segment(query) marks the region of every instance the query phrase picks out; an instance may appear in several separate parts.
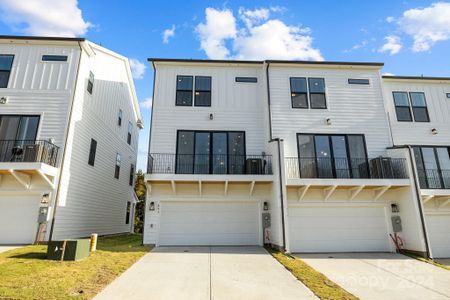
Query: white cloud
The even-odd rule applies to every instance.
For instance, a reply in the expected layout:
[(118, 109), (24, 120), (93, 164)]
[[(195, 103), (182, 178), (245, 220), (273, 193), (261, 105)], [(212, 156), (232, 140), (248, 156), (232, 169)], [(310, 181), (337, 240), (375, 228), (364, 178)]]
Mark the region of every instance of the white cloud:
[(395, 21), (395, 18), (393, 16), (389, 16), (386, 18), (386, 22), (389, 23), (391, 23)]
[(323, 60), (320, 51), (312, 46), (313, 39), (310, 34), (310, 29), (306, 27), (288, 25), (277, 19), (271, 19), (270, 12), (278, 12), (281, 8), (260, 8), (253, 10), (248, 10), (241, 7), (238, 12), (239, 17), (242, 22), (240, 25), (231, 11), (227, 9), (219, 10), (212, 8), (207, 8), (205, 12), (206, 14), (206, 22), (198, 24), (197, 29), (201, 43), (201, 47), (209, 58), (216, 59), (234, 58), (241, 59), (275, 59), (298, 60)]
[(412, 48), (414, 52), (428, 51), (436, 42), (443, 41), (450, 39), (450, 3), (446, 2), (436, 2), (430, 6), (423, 8), (416, 8), (405, 11), (400, 19), (399, 18), (398, 24), (401, 30), (412, 37), (414, 42)]
[(152, 98), (150, 97), (140, 102), (140, 106), (143, 108), (147, 109), (151, 109), (152, 107)]
[(169, 39), (173, 37), (175, 34), (175, 29), (176, 29), (175, 25), (171, 25), (173, 26), (169, 29), (165, 29), (163, 32), (163, 42), (164, 44), (168, 44), (169, 43)]
[(142, 79), (146, 69), (146, 65), (138, 60), (136, 59), (130, 59), (129, 61), (131, 69), (132, 74), (134, 79)]
[(82, 12), (78, 7), (77, 0), (21, 0), (1, 0), (0, 5), (2, 12), (2, 16), (3, 22), (12, 27), (15, 31), (31, 35), (56, 36), (72, 37), (85, 35), (87, 30), (93, 25), (83, 19)]
[(394, 35), (389, 35), (384, 38), (386, 42), (385, 43), (378, 51), (382, 53), (386, 53), (387, 52), (391, 55), (397, 54), (402, 48), (403, 46), (399, 37)]
[(381, 75), (383, 76), (395, 76), (395, 74), (387, 72), (386, 72)]
[(214, 59), (223, 59), (229, 56), (230, 52), (225, 45), (225, 40), (235, 38), (237, 34), (236, 24), (236, 20), (231, 11), (227, 9), (223, 10), (217, 10), (212, 8), (208, 8), (205, 10), (206, 18), (206, 22), (197, 25), (196, 30), (199, 35), (201, 47), (206, 53), (209, 58)]

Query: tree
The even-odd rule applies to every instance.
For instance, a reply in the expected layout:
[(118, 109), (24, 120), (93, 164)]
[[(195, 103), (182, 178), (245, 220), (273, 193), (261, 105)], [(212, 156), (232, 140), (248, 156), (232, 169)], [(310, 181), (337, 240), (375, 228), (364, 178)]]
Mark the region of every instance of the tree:
[(144, 173), (140, 170), (139, 169), (136, 175), (135, 187), (135, 192), (139, 201), (136, 203), (135, 214), (135, 220), (134, 231), (137, 233), (143, 233), (144, 221), (145, 208), (146, 190), (146, 186), (144, 178)]

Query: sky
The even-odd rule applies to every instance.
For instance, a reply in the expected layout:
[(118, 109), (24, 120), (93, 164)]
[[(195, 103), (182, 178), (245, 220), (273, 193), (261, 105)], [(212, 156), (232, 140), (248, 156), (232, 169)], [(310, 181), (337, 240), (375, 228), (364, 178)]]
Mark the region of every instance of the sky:
[(150, 57), (216, 59), (272, 59), (350, 61), (372, 61), (385, 63), (383, 74), (438, 76), (450, 76), (450, 2), (440, 1), (352, 1), (295, 0), (275, 1), (201, 1), (95, 0), (0, 0), (0, 35), (25, 35), (83, 37), (128, 57), (133, 71), (134, 81), (145, 125), (140, 134), (138, 169), (146, 169), (148, 142), (152, 97), (153, 70), (146, 60)]

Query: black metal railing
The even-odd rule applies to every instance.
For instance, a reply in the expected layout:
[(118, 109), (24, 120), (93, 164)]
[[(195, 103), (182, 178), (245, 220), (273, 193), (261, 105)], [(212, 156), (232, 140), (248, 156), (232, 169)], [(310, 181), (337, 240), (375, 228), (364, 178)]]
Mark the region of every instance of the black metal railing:
[(450, 189), (450, 170), (446, 169), (418, 169), (418, 177), (421, 189)]
[(237, 175), (242, 174), (248, 174), (259, 175), (272, 174), (272, 157), (269, 155), (230, 155), (216, 154), (212, 155), (206, 154), (176, 154), (154, 153), (149, 155), (148, 160), (147, 172), (151, 174), (233, 174)]
[(45, 163), (52, 166), (56, 166), (59, 148), (55, 145), (48, 141), (38, 140), (0, 140), (0, 162), (38, 162)]
[(291, 179), (298, 178), (361, 178), (392, 179), (403, 179), (408, 178), (408, 173), (406, 167), (406, 160), (402, 158), (398, 158), (380, 157), (371, 159), (361, 158), (317, 158), (313, 157), (309, 158), (301, 158), (291, 157), (285, 159), (286, 176)]

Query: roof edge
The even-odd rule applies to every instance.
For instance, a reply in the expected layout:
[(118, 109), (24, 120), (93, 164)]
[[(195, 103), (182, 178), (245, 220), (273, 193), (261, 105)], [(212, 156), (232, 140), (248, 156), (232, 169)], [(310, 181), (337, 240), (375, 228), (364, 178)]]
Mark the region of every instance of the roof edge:
[(387, 75), (383, 75), (382, 78), (385, 79), (390, 79), (409, 80), (431, 80), (446, 81), (450, 81), (450, 77), (435, 77), (417, 76), (397, 76)]
[(55, 37), (35, 36), (24, 36), (4, 35), (0, 35), (0, 39), (20, 40), (41, 40), (46, 41), (44, 40), (53, 41), (68, 41), (81, 42), (86, 40), (85, 38), (71, 37)]

